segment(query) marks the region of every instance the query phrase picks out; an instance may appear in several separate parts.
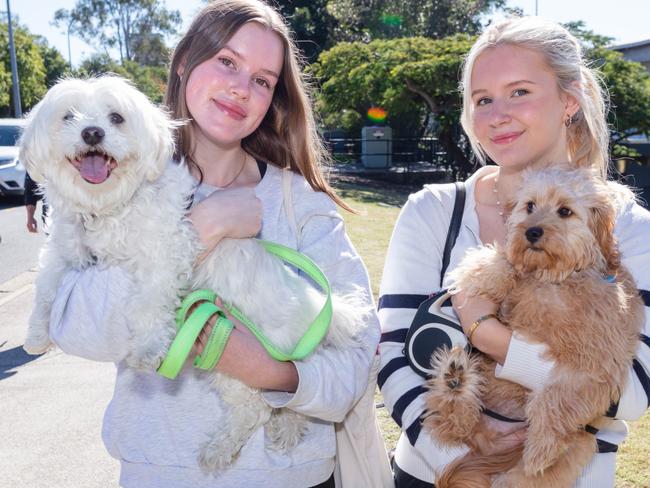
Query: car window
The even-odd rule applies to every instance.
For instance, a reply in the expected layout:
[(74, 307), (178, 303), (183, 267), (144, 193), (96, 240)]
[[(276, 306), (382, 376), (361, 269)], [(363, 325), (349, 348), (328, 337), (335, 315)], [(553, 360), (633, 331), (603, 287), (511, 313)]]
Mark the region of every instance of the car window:
[(16, 126), (0, 126), (0, 146), (16, 146), (18, 139), (20, 135), (20, 127)]

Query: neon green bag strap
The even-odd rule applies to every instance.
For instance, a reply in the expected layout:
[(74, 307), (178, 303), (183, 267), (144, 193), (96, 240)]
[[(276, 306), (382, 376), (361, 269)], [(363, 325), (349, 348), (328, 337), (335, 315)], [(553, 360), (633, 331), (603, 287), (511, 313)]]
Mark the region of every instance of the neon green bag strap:
[(328, 279), (316, 264), (305, 255), (285, 246), (265, 240), (258, 240), (265, 250), (301, 270), (322, 288), (326, 295), (325, 303), (316, 317), (290, 353), (285, 353), (274, 346), (254, 324), (244, 316), (242, 312), (233, 306), (229, 311), (235, 318), (246, 325), (271, 356), (278, 361), (290, 361), (303, 359), (312, 353), (326, 335), (332, 318), (332, 311), (331, 290)]
[[(223, 315), (223, 311), (214, 304), (218, 294), (210, 290), (200, 289), (192, 292), (184, 298), (176, 314), (177, 334), (165, 359), (158, 370), (160, 374), (171, 379), (175, 378), (180, 371), (198, 336), (208, 320), (215, 314), (220, 314), (202, 355), (195, 357), (194, 366), (208, 371), (216, 365), (222, 354), (233, 327), (232, 323)], [(331, 291), (328, 279), (317, 265), (308, 257), (288, 247), (267, 241), (258, 240), (266, 251), (301, 270), (322, 288), (326, 295), (325, 303), (315, 319), (290, 353), (285, 353), (273, 345), (257, 326), (244, 315), (240, 310), (233, 306), (229, 310), (232, 315), (249, 329), (273, 359), (281, 361), (301, 360), (311, 354), (324, 338), (328, 331), (332, 315)], [(189, 309), (199, 302), (206, 302), (199, 305), (189, 318), (187, 316)]]
[(215, 314), (222, 311), (212, 302), (206, 302), (199, 305), (197, 309), (193, 312), (188, 320), (184, 321), (179, 329), (175, 338), (170, 347), (166, 357), (158, 369), (158, 373), (170, 379), (174, 379), (181, 370), (198, 336), (202, 330), (206, 322)]
[(189, 294), (182, 300), (181, 304), (176, 313), (176, 321), (177, 329), (181, 327), (186, 320), (189, 309), (198, 302), (203, 301), (214, 303), (217, 297), (216, 293), (210, 290), (204, 289), (200, 289), (194, 291)]
[(232, 322), (221, 313), (218, 317), (216, 322), (212, 330), (207, 343), (203, 350), (202, 354), (196, 356), (194, 364), (196, 368), (208, 371), (212, 370), (219, 361), (224, 351), (231, 333), (234, 327)]

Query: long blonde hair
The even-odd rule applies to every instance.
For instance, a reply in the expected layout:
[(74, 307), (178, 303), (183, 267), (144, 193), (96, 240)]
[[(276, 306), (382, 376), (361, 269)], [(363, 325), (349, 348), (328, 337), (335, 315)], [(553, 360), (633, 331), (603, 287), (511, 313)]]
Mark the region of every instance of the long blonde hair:
[[(284, 62), (271, 104), (266, 115), (257, 129), (242, 141), (242, 147), (254, 157), (281, 168), (288, 168), (304, 177), (314, 190), (325, 192), (342, 208), (351, 209), (335, 194), (322, 173), (322, 164), (331, 160), (318, 134), (310, 96), (310, 85), (301, 68), (302, 59), (285, 22), (276, 10), (259, 0), (218, 0), (211, 2), (198, 13), (173, 53), (165, 98), (165, 102), (174, 119), (192, 119), (185, 100), (186, 83), (192, 70), (221, 50), (240, 27), (249, 22), (256, 22), (269, 29), (277, 35), (284, 47)], [(180, 128), (177, 137), (177, 157), (186, 156), (192, 165), (194, 149), (193, 128), (191, 123)], [(183, 77), (178, 74), (180, 66), (183, 70)]]
[(482, 33), (472, 47), (466, 58), (464, 63), (461, 87), (463, 94), (463, 108), (461, 116), (461, 123), (479, 160), (484, 163), (486, 159), (486, 154), (479, 144), (472, 128), (471, 74), (477, 57), (487, 49), (506, 44), (528, 49), (541, 53), (556, 76), (559, 90), (575, 97), (580, 107), (567, 130), (568, 148), (571, 162), (578, 167), (592, 167), (605, 179), (609, 163), (609, 134), (606, 118), (608, 107), (608, 98), (596, 72), (588, 67), (583, 57), (581, 45), (573, 35), (560, 25), (537, 17), (522, 17), (508, 19), (490, 26)]

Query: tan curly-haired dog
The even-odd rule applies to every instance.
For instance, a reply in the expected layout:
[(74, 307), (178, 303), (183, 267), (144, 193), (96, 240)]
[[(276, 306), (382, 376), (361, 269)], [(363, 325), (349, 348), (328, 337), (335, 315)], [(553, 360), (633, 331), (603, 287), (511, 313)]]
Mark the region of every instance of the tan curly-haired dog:
[[(450, 276), (456, 290), (462, 290), (470, 296), (480, 295), (500, 304), (498, 318), (527, 341), (545, 343), (548, 347), (548, 356), (555, 364), (549, 383), (534, 393), (517, 384), (494, 378), (495, 361), (477, 352), (470, 354), (459, 347), (438, 352), (433, 359), (437, 373), (428, 382), (427, 415), (423, 421), (425, 428), (442, 444), (467, 444), (471, 451), (445, 469), (436, 480), (436, 487), (571, 487), (598, 448), (592, 427), (598, 429), (608, 420), (603, 416), (624, 387), (644, 320), (644, 307), (630, 273), (621, 265), (613, 233), (616, 212), (614, 204), (616, 189), (585, 170), (544, 170), (525, 174), (523, 187), (512, 204), (504, 249), (488, 246), (470, 251)], [(523, 446), (492, 456), (480, 453), (501, 435), (490, 427), (490, 422), (482, 412), (484, 408), (510, 418), (527, 419), (528, 434)]]

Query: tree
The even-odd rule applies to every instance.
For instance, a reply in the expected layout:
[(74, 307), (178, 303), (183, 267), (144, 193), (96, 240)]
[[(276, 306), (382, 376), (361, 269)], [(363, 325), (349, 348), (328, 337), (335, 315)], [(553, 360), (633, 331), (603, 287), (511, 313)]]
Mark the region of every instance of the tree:
[(85, 41), (107, 52), (109, 48), (117, 48), (121, 62), (130, 61), (153, 63), (160, 65), (166, 64), (168, 51), (163, 41), (165, 36), (176, 34), (181, 22), (180, 12), (176, 10), (167, 10), (159, 0), (77, 0), (76, 6), (72, 10), (60, 9), (55, 12), (54, 24), (58, 26), (70, 26), (70, 31)]
[(496, 9), (513, 10), (505, 8), (505, 0), (329, 0), (328, 11), (336, 20), (335, 35), (337, 40), (352, 41), (362, 40), (367, 41), (380, 38), (394, 38), (412, 36), (425, 36), (439, 39), (457, 33), (476, 34), (481, 30), (485, 16)]
[(44, 64), (46, 75), (45, 81), (47, 88), (52, 86), (65, 75), (70, 72), (70, 67), (59, 51), (54, 47), (50, 46), (45, 38), (41, 36), (34, 36), (34, 39)]
[[(411, 136), (415, 133), (421, 136), (423, 128), (435, 126), (435, 134), (462, 171), (469, 172), (473, 169), (468, 148), (459, 140), (458, 129), (461, 101), (458, 85), (461, 61), (474, 40), (468, 35), (457, 35), (439, 40), (420, 37), (386, 40), (377, 40), (370, 42), (340, 43), (322, 54), (311, 69), (322, 86), (318, 102), (319, 112), (325, 121), (341, 122), (343, 115), (352, 120), (362, 120), (369, 107), (378, 106), (389, 112), (389, 125), (394, 128), (396, 136)], [(358, 117), (351, 117), (349, 113), (356, 113)]]
[(332, 35), (336, 21), (327, 8), (328, 0), (276, 0), (275, 3), (283, 16), (289, 21), (291, 28), (294, 33), (298, 46), (304, 54), (307, 61), (312, 62), (316, 60), (321, 52), (331, 46), (334, 40)]
[(584, 50), (585, 56), (601, 73), (603, 83), (609, 92), (610, 102), (609, 122), (611, 129), (611, 141), (614, 151), (620, 153), (626, 152), (623, 148), (616, 146), (625, 138), (636, 134), (650, 134), (650, 75), (641, 63), (625, 60), (622, 54), (607, 47), (612, 42), (613, 38), (596, 34), (592, 31), (587, 29), (583, 21), (578, 21), (564, 24), (582, 43)]
[(590, 56), (600, 65), (603, 81), (609, 92), (611, 109), (609, 115), (609, 121), (612, 132), (612, 144), (616, 144), (626, 137), (633, 135), (650, 133), (650, 76), (642, 64), (624, 59), (621, 53), (604, 48), (597, 48), (590, 52)]
[(106, 54), (97, 54), (85, 60), (75, 72), (76, 76), (86, 77), (91, 76), (97, 76), (109, 73), (115, 74), (131, 80), (136, 86), (141, 91), (146, 95), (155, 103), (162, 103), (164, 93), (166, 89), (167, 71), (166, 67), (160, 67), (142, 66), (133, 61), (125, 61), (121, 65)]
[[(38, 102), (47, 89), (46, 80), (46, 68), (39, 47), (35, 41), (35, 37), (24, 27), (20, 25), (12, 25), (17, 62), (21, 101), (23, 110), (27, 111)], [(8, 30), (6, 22), (0, 26), (0, 51), (2, 55), (2, 61), (0, 65), (0, 116), (9, 117), (13, 115), (11, 69), (8, 42)]]

